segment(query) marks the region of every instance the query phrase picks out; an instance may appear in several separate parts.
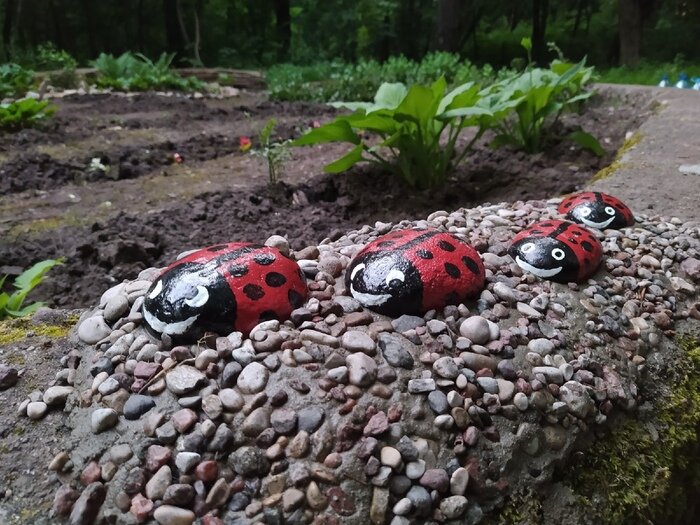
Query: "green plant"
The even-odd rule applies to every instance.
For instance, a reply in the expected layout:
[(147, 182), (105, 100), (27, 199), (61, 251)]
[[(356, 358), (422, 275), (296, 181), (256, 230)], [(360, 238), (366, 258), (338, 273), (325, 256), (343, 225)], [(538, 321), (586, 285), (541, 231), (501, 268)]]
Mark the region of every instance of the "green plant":
[(259, 134), (260, 149), (256, 149), (252, 153), (263, 158), (267, 161), (269, 178), (269, 184), (274, 185), (279, 181), (283, 171), (284, 164), (290, 157), (289, 146), (290, 140), (279, 142), (271, 142), (272, 134), (277, 123), (276, 119), (269, 119), (264, 127)]
[(0, 128), (5, 129), (16, 129), (34, 124), (49, 117), (54, 113), (56, 108), (47, 101), (41, 101), (31, 98), (27, 98), (0, 105)]
[(36, 65), (39, 69), (50, 71), (48, 75), (48, 79), (51, 85), (65, 89), (75, 87), (78, 83), (78, 78), (76, 74), (77, 61), (67, 51), (57, 48), (54, 44), (49, 42), (41, 45), (37, 48), (36, 59)]
[(108, 87), (125, 91), (142, 91), (152, 89), (172, 89), (184, 91), (191, 91), (199, 89), (203, 89), (204, 85), (194, 77), (182, 78), (170, 68), (175, 54), (162, 53), (156, 62), (139, 53), (126, 52), (118, 57), (108, 54), (102, 53), (91, 64), (98, 72), (96, 83), (99, 87)]
[(23, 96), (29, 90), (33, 83), (34, 79), (34, 72), (14, 63), (7, 63), (0, 65), (0, 97), (16, 97)]
[[(38, 285), (42, 282), (47, 272), (56, 265), (62, 264), (62, 259), (56, 260), (47, 260), (36, 263), (13, 280), (13, 286), (16, 290), (11, 294), (4, 292), (0, 292), (0, 319), (8, 317), (21, 317), (29, 314), (35, 311), (44, 304), (40, 302), (36, 302), (26, 306), (22, 306), (28, 294)], [(0, 278), (0, 289), (1, 291), (8, 276), (6, 275)]]
[[(466, 83), (448, 92), (446, 80), (442, 77), (429, 86), (414, 84), (409, 89), (403, 83), (384, 83), (378, 89), (373, 102), (337, 103), (332, 105), (354, 110), (353, 114), (338, 117), (330, 123), (310, 131), (291, 144), (298, 146), (330, 142), (346, 142), (354, 145), (353, 149), (341, 158), (325, 166), (325, 172), (336, 173), (344, 171), (361, 161), (374, 163), (398, 175), (410, 186), (417, 189), (434, 187), (443, 183), (450, 171), (462, 161), (486, 129), (486, 122), (502, 109), (494, 103), (491, 108), (477, 105), (481, 98), (479, 86), (473, 83)], [(462, 129), (473, 126), (477, 128), (475, 134), (467, 144), (461, 147), (456, 143)], [(381, 139), (379, 143), (363, 140), (364, 132), (370, 132), (379, 135)]]
[[(579, 104), (592, 96), (594, 92), (585, 90), (585, 85), (592, 79), (593, 67), (585, 67), (585, 59), (575, 64), (559, 60), (553, 61), (549, 69), (529, 67), (521, 73), (496, 83), (486, 90), (485, 94), (496, 98), (501, 105), (512, 108), (512, 112), (504, 118), (492, 119), (490, 124), (497, 132), (492, 144), (496, 146), (508, 145), (532, 153), (540, 151), (549, 137), (549, 131), (558, 121), (563, 112), (577, 108)], [(598, 155), (603, 154), (603, 150), (598, 141), (591, 135), (583, 131), (575, 131), (566, 137)], [(524, 38), (522, 44), (531, 60), (531, 44), (529, 39)]]

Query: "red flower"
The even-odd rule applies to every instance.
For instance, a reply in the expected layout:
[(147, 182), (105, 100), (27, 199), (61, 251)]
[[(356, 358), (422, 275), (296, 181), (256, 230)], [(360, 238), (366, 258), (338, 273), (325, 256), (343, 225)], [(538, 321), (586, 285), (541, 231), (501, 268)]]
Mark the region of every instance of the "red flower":
[(252, 146), (252, 143), (249, 137), (245, 136), (241, 136), (240, 138), (239, 136), (239, 148), (241, 152), (246, 152), (250, 150)]
[(174, 153), (173, 156), (173, 161), (178, 164), (184, 162), (184, 158), (178, 153)]

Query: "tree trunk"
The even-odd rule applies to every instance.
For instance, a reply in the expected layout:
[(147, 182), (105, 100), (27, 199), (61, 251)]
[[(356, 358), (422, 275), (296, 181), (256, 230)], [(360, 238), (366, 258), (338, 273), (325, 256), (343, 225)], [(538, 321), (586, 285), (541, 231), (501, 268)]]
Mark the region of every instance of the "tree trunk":
[(549, 7), (549, 0), (533, 0), (532, 37), (532, 53), (533, 61), (539, 65), (544, 66), (546, 62), (546, 50), (545, 41), (546, 29)]
[(166, 47), (167, 51), (176, 53), (175, 61), (181, 60), (185, 52), (185, 47), (183, 37), (179, 26), (178, 15), (177, 0), (163, 0), (163, 7), (166, 38)]
[(619, 0), (618, 7), (619, 58), (620, 65), (634, 66), (639, 62), (642, 26), (642, 13), (640, 0)]
[(12, 57), (12, 38), (15, 21), (15, 0), (7, 0), (5, 6), (5, 11), (4, 15), (2, 39), (6, 58), (11, 61)]
[(274, 8), (276, 23), (276, 31), (277, 41), (279, 46), (278, 51), (278, 58), (281, 60), (287, 59), (291, 44), (291, 27), (290, 4), (290, 0), (274, 0), (273, 4)]
[(89, 53), (91, 58), (96, 58), (97, 54), (97, 49), (92, 0), (82, 0), (83, 13), (84, 17), (84, 21), (87, 32)]
[(461, 22), (461, 0), (439, 0), (438, 5), (438, 12), (436, 28), (434, 37), (433, 48), (436, 50), (452, 52), (458, 52), (461, 39), (461, 34), (460, 30)]
[(136, 43), (138, 51), (142, 53), (144, 52), (144, 34), (143, 27), (144, 29), (143, 18), (143, 0), (139, 0), (137, 5), (136, 28)]
[(60, 16), (54, 1), (50, 0), (49, 3), (49, 10), (52, 20), (54, 36), (53, 41), (57, 48), (62, 49), (65, 47), (65, 42), (63, 41), (61, 29), (60, 24)]
[(195, 37), (193, 49), (195, 61), (196, 61), (198, 66), (202, 67), (203, 63), (201, 59), (200, 50), (201, 39), (200, 26), (200, 15), (203, 10), (203, 4), (202, 0), (197, 0), (194, 11), (195, 27)]

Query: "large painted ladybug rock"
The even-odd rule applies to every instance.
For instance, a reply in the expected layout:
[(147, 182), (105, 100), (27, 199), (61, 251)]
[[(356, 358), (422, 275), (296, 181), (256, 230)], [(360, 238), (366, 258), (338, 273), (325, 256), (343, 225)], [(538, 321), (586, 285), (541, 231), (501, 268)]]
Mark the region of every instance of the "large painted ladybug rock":
[(235, 330), (247, 333), (258, 323), (273, 319), (286, 320), (294, 308), (301, 307), (308, 293), (304, 276), (297, 263), (274, 248), (246, 243), (230, 243), (213, 246), (196, 251), (168, 266), (153, 283), (146, 295), (143, 306), (144, 319), (150, 329), (157, 334), (166, 334), (175, 338), (191, 340), (198, 338), (205, 330), (225, 335)]
[(559, 204), (558, 211), (568, 219), (592, 228), (600, 229), (609, 228), (617, 229), (633, 225), (635, 220), (631, 210), (617, 198), (601, 192), (582, 192), (567, 197)]
[(509, 253), (521, 269), (543, 278), (564, 283), (581, 281), (593, 273), (600, 264), (602, 257), (602, 245), (589, 230), (567, 221), (547, 220), (532, 225), (519, 233), (514, 237)]
[(433, 309), (441, 309), (450, 304), (457, 304), (478, 293), (484, 288), (485, 274), (482, 261), (475, 249), (452, 235), (434, 230), (418, 230), (408, 229), (389, 233), (368, 244), (350, 263), (345, 276), (346, 287), (350, 294), (364, 306), (380, 313), (392, 316), (421, 313)]

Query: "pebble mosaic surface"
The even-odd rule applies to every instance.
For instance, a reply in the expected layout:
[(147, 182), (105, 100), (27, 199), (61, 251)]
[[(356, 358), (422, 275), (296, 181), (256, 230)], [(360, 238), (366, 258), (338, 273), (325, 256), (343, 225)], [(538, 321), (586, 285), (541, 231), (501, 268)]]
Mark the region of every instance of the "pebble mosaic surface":
[[(273, 320), (258, 324), (246, 339), (240, 332), (203, 338), (198, 344), (176, 346), (150, 338), (144, 330), (141, 305), (160, 269), (146, 269), (133, 281), (118, 284), (104, 294), (98, 306), (85, 315), (76, 332), (83, 344), (64, 358), (54, 385), (33, 395), (20, 406), (21, 415), (36, 419), (65, 404), (76, 441), (89, 444), (60, 452), (49, 465), (64, 483), (55, 496), (54, 512), (75, 524), (90, 523), (99, 512), (111, 523), (138, 523), (153, 519), (161, 525), (218, 524), (264, 523), (393, 524), (436, 522), (477, 523), (512, 491), (534, 488), (551, 478), (555, 464), (569, 455), (576, 437), (604, 425), (615, 412), (634, 412), (641, 400), (638, 387), (650, 357), (669, 348), (677, 324), (700, 319), (697, 288), (700, 283), (700, 231), (697, 224), (641, 216), (633, 227), (594, 233), (601, 241), (605, 255), (600, 269), (580, 285), (552, 283), (524, 272), (506, 252), (515, 234), (536, 221), (556, 218), (556, 202), (539, 201), (433, 213), (427, 220), (366, 226), (338, 239), (292, 253), (309, 280), (310, 298), (283, 323)], [(365, 309), (344, 290), (344, 273), (351, 259), (369, 242), (395, 229), (429, 226), (459, 236), (482, 253), (487, 286), (475, 300), (416, 316), (386, 317)], [(289, 252), (285, 239), (274, 235), (265, 244)]]

